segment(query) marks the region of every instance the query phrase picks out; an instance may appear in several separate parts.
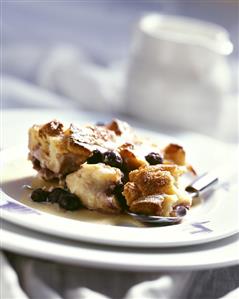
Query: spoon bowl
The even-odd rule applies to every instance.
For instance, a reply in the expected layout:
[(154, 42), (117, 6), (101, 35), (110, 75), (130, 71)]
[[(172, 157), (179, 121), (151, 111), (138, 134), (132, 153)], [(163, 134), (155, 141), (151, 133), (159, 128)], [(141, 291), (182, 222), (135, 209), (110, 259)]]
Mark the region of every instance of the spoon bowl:
[(183, 217), (183, 216), (170, 217), (158, 216), (152, 216), (140, 214), (133, 213), (128, 211), (127, 214), (133, 217), (139, 221), (143, 223), (155, 224), (168, 225), (172, 224), (176, 224), (182, 221)]

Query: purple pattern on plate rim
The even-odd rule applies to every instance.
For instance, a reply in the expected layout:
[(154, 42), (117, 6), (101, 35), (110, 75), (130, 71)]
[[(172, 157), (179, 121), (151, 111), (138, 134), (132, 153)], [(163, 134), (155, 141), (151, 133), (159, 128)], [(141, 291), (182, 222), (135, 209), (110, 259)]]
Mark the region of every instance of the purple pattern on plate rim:
[(191, 223), (191, 227), (192, 226), (198, 230), (195, 230), (190, 232), (191, 234), (204, 233), (209, 233), (213, 231), (204, 225), (205, 224), (211, 222), (209, 221), (202, 221), (204, 222), (199, 222)]
[(14, 201), (12, 199), (2, 192), (0, 194), (1, 195), (0, 202), (0, 209), (12, 212), (23, 214), (34, 214), (39, 215), (41, 214), (37, 211), (22, 204)]

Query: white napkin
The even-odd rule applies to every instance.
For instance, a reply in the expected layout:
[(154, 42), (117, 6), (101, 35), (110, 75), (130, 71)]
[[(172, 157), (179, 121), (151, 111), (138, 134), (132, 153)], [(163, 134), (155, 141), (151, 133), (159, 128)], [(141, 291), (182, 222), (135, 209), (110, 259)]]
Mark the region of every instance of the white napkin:
[[(21, 274), (21, 281), (24, 288), (25, 292), (20, 287), (17, 276), (13, 269), (10, 265), (2, 252), (0, 252), (2, 271), (2, 299), (29, 299), (27, 298), (35, 299), (84, 299), (109, 299), (109, 297), (93, 291), (83, 286), (80, 286), (63, 290), (64, 296), (59, 295), (59, 290), (55, 290), (47, 285), (39, 278), (35, 272), (37, 266), (39, 262), (35, 263), (30, 260), (26, 260), (21, 264), (19, 266)], [(178, 296), (182, 290), (178, 290), (179, 282), (183, 286), (182, 282), (188, 280), (190, 274), (187, 274), (183, 279), (178, 276), (173, 278), (168, 276), (164, 276), (154, 281), (147, 281), (134, 286), (128, 291), (124, 298), (125, 299), (173, 299), (174, 297), (173, 293), (174, 287), (176, 287)], [(68, 276), (72, 276), (69, 272)], [(110, 287), (110, 281), (109, 283), (109, 289)]]
[(1, 298), (4, 299), (17, 299), (15, 298), (22, 299), (28, 299), (28, 297), (22, 290), (19, 284), (18, 278), (15, 272), (11, 266), (9, 264), (3, 253), (0, 250), (1, 275)]
[(229, 293), (221, 298), (222, 299), (238, 299), (239, 297), (239, 288), (238, 288), (234, 290)]
[[(125, 76), (125, 63), (119, 62), (113, 64), (109, 66), (102, 66), (95, 64), (84, 54), (78, 49), (70, 45), (60, 45), (44, 48), (26, 44), (25, 46), (16, 45), (5, 49), (4, 66), (6, 73), (15, 75), (21, 79), (30, 78), (39, 87), (43, 90), (48, 90), (67, 99), (68, 105), (72, 107), (76, 106), (97, 111), (121, 111), (123, 103), (122, 98)], [(55, 104), (54, 100), (48, 102), (51, 106)], [(46, 95), (46, 100), (42, 99), (44, 105), (48, 98)], [(3, 86), (5, 90), (5, 84), (3, 81)], [(30, 89), (34, 88), (30, 84)]]
[[(61, 271), (52, 271), (50, 264), (47, 270), (47, 264), (43, 262), (25, 258), (18, 265), (18, 272), (21, 273), (21, 283), (22, 287), (20, 286), (17, 275), (2, 252), (0, 252), (1, 268), (1, 298), (4, 299), (82, 299), (115, 299), (91, 290), (85, 287), (81, 281), (83, 281), (84, 272), (79, 272), (79, 276), (76, 277), (77, 272), (73, 271), (74, 272), (69, 271), (69, 266), (62, 266), (67, 278), (63, 276), (64, 281), (63, 288), (58, 286), (58, 290), (46, 284), (37, 274), (38, 267), (43, 266), (46, 272), (49, 271), (51, 275), (59, 276), (56, 279), (62, 276)], [(142, 282), (130, 288), (122, 299), (185, 299), (185, 291), (190, 284), (192, 278), (197, 274), (194, 272), (181, 273), (183, 274), (178, 273), (170, 275), (164, 275), (155, 280)], [(222, 299), (239, 299), (239, 287), (221, 298)], [(66, 282), (70, 280), (79, 282), (73, 287), (69, 287), (71, 286), (64, 283)], [(112, 281), (108, 282), (110, 289)]]
[(70, 106), (75, 106), (76, 104), (69, 99), (63, 98), (65, 97), (60, 97), (53, 93), (47, 90), (38, 87), (28, 82), (9, 76), (2, 76), (2, 108), (62, 108), (66, 108)]
[(42, 87), (57, 92), (58, 94), (66, 96), (74, 100), (79, 103), (85, 108), (100, 111), (120, 111), (122, 104), (122, 96), (124, 72), (124, 65), (122, 64), (113, 65), (109, 67), (101, 67), (94, 64), (85, 56), (82, 53), (82, 52), (71, 46), (64, 45), (58, 47), (52, 48), (47, 54), (37, 73), (37, 83)]

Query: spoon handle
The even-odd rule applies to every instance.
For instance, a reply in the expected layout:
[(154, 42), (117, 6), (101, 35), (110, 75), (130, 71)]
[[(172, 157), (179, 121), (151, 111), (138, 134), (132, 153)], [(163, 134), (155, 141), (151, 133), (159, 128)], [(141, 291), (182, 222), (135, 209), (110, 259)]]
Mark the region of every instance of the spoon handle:
[(192, 183), (184, 189), (194, 197), (200, 196), (203, 194), (207, 193), (208, 191), (212, 191), (213, 187), (218, 183), (218, 177), (212, 173), (205, 173), (192, 182)]

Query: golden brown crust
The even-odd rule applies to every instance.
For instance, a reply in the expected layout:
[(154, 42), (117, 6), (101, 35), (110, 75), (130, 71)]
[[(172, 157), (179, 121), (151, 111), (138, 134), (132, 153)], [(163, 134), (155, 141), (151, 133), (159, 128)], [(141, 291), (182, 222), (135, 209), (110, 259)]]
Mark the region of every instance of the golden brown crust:
[(126, 200), (128, 206), (130, 206), (132, 202), (133, 202), (141, 197), (141, 193), (139, 189), (135, 183), (133, 182), (128, 182), (124, 185), (124, 189), (123, 194), (125, 196)]
[(170, 144), (166, 146), (164, 150), (164, 158), (167, 160), (171, 161), (176, 164), (179, 165), (185, 165), (186, 161), (186, 155), (184, 150), (183, 147), (177, 144)]
[[(173, 188), (174, 179), (172, 175), (171, 175), (169, 171), (162, 170), (160, 166), (159, 167), (155, 166), (149, 166), (147, 167), (141, 167), (140, 169), (130, 172), (129, 176), (129, 180), (132, 184), (128, 183), (124, 186), (124, 191), (123, 193), (126, 198), (127, 203), (130, 204), (134, 200), (138, 199), (138, 198), (147, 196), (155, 194), (174, 194), (174, 186)], [(131, 199), (128, 201), (129, 197)]]
[(148, 165), (147, 161), (142, 157), (136, 154), (134, 147), (132, 144), (128, 144), (126, 145), (128, 146), (124, 145), (119, 148), (119, 152), (124, 162), (124, 164), (127, 170), (130, 171), (138, 168), (141, 166)]
[(42, 126), (39, 131), (39, 135), (42, 136), (47, 136), (45, 135), (53, 136), (57, 136), (61, 134), (63, 134), (63, 124), (56, 120), (53, 120)]
[(122, 136), (122, 135), (131, 133), (131, 128), (128, 124), (128, 123), (121, 121), (117, 119), (114, 120), (112, 120), (108, 125), (107, 123), (106, 128), (112, 131), (114, 131), (117, 136)]
[(71, 124), (70, 128), (66, 131), (65, 136), (70, 137), (71, 143), (71, 144), (88, 147), (93, 146), (98, 146), (107, 149), (114, 149), (116, 145), (117, 139), (116, 135), (113, 131), (109, 130), (102, 126), (91, 126), (79, 127), (79, 128)]
[(179, 189), (177, 183), (178, 178), (183, 172), (179, 166), (175, 165), (160, 165), (146, 166), (140, 168), (129, 173), (129, 181), (124, 186), (123, 194), (125, 197), (129, 210), (133, 212), (151, 215), (160, 215), (169, 216), (174, 206), (178, 204), (189, 206), (191, 205), (191, 198), (184, 191)]
[(160, 199), (159, 197), (149, 197), (147, 198), (140, 198), (134, 201), (130, 206), (130, 211), (137, 214), (152, 215), (161, 215), (162, 213), (162, 208), (163, 198)]

